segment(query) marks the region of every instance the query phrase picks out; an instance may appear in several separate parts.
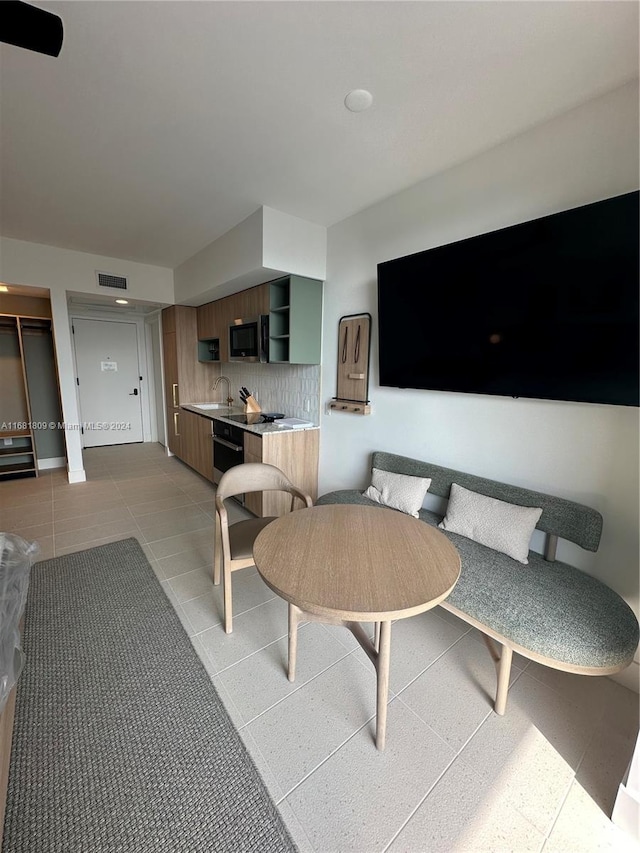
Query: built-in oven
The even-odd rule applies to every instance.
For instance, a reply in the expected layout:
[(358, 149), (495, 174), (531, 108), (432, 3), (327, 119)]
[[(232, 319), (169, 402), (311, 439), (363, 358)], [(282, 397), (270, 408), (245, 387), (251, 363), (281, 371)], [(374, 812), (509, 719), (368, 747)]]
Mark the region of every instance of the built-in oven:
[[(241, 428), (217, 419), (213, 423), (213, 439), (214, 483), (219, 483), (222, 476), (226, 471), (244, 461), (244, 432)], [(242, 503), (242, 496), (236, 497)]]

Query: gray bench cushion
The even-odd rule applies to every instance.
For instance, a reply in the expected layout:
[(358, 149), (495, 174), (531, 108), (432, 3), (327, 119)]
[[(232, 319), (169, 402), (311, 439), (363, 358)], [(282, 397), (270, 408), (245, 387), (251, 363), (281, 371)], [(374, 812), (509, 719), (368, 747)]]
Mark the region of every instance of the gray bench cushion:
[[(558, 561), (548, 562), (540, 555), (530, 551), (528, 565), (521, 564), (509, 557), (456, 534), (442, 531), (455, 545), (461, 555), (461, 575), (447, 602), (511, 642), (533, 653), (557, 662), (560, 666), (598, 668), (609, 671), (623, 667), (631, 661), (638, 644), (638, 623), (632, 610), (620, 596), (601, 582), (578, 569)], [(344, 503), (379, 506), (356, 491), (345, 490), (326, 494), (318, 499), (317, 504)], [(436, 526), (442, 517), (422, 509), (420, 519)]]

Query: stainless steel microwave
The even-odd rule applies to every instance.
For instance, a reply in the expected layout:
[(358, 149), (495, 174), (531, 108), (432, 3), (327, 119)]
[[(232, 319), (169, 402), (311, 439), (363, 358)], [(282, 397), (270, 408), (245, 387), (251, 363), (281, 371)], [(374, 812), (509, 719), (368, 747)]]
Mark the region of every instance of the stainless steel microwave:
[(268, 362), (269, 331), (268, 327), (269, 315), (260, 315), (253, 318), (236, 320), (229, 326), (229, 361)]

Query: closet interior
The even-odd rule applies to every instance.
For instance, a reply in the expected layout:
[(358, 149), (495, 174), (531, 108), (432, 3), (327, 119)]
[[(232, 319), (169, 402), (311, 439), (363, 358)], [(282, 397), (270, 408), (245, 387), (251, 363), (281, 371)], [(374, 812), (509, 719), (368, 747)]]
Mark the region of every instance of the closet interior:
[(51, 322), (51, 318), (0, 314), (0, 479), (38, 476), (39, 461), (59, 459), (65, 455), (63, 431), (59, 428), (62, 418)]

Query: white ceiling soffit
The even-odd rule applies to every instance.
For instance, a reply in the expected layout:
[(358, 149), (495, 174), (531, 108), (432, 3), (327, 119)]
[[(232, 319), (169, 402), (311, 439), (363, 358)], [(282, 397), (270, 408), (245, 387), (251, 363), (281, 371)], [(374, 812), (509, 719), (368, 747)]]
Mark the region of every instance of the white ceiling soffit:
[(100, 294), (95, 295), (81, 292), (67, 292), (67, 302), (71, 310), (75, 310), (124, 315), (144, 315), (151, 314), (162, 309), (165, 304), (128, 299), (126, 305), (120, 305), (115, 302), (117, 298), (127, 299), (126, 292), (119, 295), (116, 291), (112, 297)]
[[(612, 0), (541, 2), (261, 2), (167, 2), (38, 2), (63, 17), (65, 35), (62, 53), (55, 59), (10, 46), (2, 45), (1, 226), (5, 236), (174, 268), (263, 205), (326, 226), (638, 76), (638, 3)], [(373, 107), (359, 114), (344, 109), (345, 94), (360, 87), (372, 92)]]

